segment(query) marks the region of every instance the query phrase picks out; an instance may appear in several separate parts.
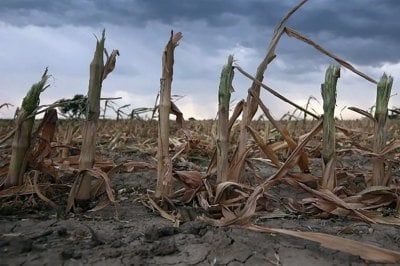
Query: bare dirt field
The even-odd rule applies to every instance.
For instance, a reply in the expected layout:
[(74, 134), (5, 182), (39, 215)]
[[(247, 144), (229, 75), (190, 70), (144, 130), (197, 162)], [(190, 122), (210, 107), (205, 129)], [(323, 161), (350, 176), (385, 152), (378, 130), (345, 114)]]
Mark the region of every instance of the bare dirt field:
[[(363, 265), (367, 263), (356, 256), (322, 247), (317, 243), (293, 237), (277, 234), (256, 232), (237, 226), (215, 227), (197, 219), (196, 215), (201, 212), (193, 205), (176, 206), (184, 216), (184, 221), (179, 227), (175, 227), (172, 222), (160, 217), (159, 213), (141, 204), (146, 198), (146, 189), (154, 189), (156, 182), (156, 170), (139, 170), (131, 173), (121, 173), (116, 175), (113, 181), (114, 187), (118, 194), (119, 203), (96, 212), (88, 212), (65, 214), (61, 211), (46, 209), (21, 210), (7, 215), (3, 213), (0, 217), (0, 265)], [(254, 222), (265, 226), (313, 232), (323, 232), (399, 251), (400, 243), (400, 231), (398, 227), (376, 224), (370, 224), (352, 219), (334, 217), (327, 219), (323, 219), (291, 214), (279, 209), (274, 211), (274, 215), (258, 217)], [(151, 161), (150, 155), (134, 153), (121, 155), (118, 160), (134, 159), (133, 160)], [(278, 186), (270, 192), (283, 197), (293, 192), (289, 186)], [(276, 170), (260, 163), (257, 169), (259, 176), (268, 176)], [(342, 164), (359, 165), (365, 163), (358, 157), (343, 159)], [(312, 160), (311, 166), (318, 168), (319, 160)]]

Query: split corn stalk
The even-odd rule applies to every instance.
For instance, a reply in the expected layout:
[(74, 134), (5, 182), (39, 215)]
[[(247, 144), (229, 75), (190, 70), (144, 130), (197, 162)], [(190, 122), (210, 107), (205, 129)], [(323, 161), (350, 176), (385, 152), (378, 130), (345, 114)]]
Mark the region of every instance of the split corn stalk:
[[(103, 30), (101, 39), (96, 41), (96, 47), (93, 59), (90, 65), (90, 75), (88, 91), (88, 99), (87, 114), (83, 129), (83, 141), (79, 161), (79, 170), (87, 170), (92, 168), (95, 162), (96, 140), (96, 132), (100, 111), (100, 100), (103, 77), (104, 65), (103, 57), (105, 38), (105, 31)], [(75, 199), (79, 201), (86, 201), (90, 199), (91, 182), (91, 178), (89, 175), (85, 175), (81, 180)]]
[(162, 76), (160, 80), (160, 99), (159, 112), (158, 135), (158, 147), (157, 158), (158, 162), (157, 167), (157, 185), (155, 193), (155, 198), (160, 198), (169, 196), (172, 190), (172, 162), (169, 153), (169, 116), (171, 109), (171, 89), (173, 77), (174, 51), (182, 37), (182, 33), (179, 32), (175, 34), (171, 31), (170, 38), (164, 50), (162, 58)]

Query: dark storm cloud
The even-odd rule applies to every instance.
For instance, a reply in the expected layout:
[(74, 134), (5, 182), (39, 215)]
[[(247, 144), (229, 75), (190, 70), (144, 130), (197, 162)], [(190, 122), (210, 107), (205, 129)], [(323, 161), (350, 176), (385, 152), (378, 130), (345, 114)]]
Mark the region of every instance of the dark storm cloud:
[(158, 21), (168, 24), (172, 24), (177, 21), (185, 20), (189, 21), (198, 20), (204, 20), (209, 25), (216, 27), (224, 27), (236, 24), (235, 16), (241, 16), (252, 17), (253, 15), (265, 17), (264, 22), (276, 22), (276, 20), (285, 9), (285, 5), (280, 1), (271, 1), (239, 0), (235, 1), (227, 0), (171, 0), (167, 1), (161, 0), (152, 1), (144, 0), (127, 1), (127, 0), (108, 1), (104, 0), (89, 0), (69, 1), (65, 0), (51, 1), (41, 0), (37, 1), (23, 0), (3, 0), (0, 6), (0, 13), (3, 21), (16, 25), (24, 25), (31, 24), (43, 26), (60, 26), (65, 24), (80, 25), (90, 25), (101, 23), (140, 25), (149, 21)]
[(363, 64), (373, 64), (378, 65), (384, 62), (389, 62), (394, 63), (400, 61), (400, 53), (397, 47), (400, 42), (400, 23), (398, 23), (397, 18), (400, 13), (400, 1), (394, 0), (358, 0), (348, 1), (340, 0), (338, 1), (311, 1), (304, 6), (290, 21), (290, 25), (328, 47), (332, 47), (331, 49), (354, 63)]
[[(50, 1), (46, 0), (2, 0), (0, 6), (0, 20), (13, 25), (22, 26), (31, 25), (56, 27), (68, 25), (80, 26), (103, 27), (107, 24), (135, 27), (142, 27), (153, 21), (185, 29), (185, 25), (190, 28), (194, 22), (203, 22), (202, 26), (198, 26), (192, 31), (205, 31), (201, 27), (205, 27), (210, 30), (216, 29), (230, 41), (246, 46), (264, 50), (271, 30), (277, 22), (298, 1), (262, 0), (137, 0), (132, 1), (124, 0), (69, 0)], [(377, 65), (387, 62), (398, 62), (400, 58), (398, 47), (400, 40), (400, 25), (397, 21), (397, 17), (400, 12), (400, 0), (344, 0), (330, 1), (326, 0), (316, 1), (311, 0), (302, 7), (289, 21), (289, 25), (310, 37), (330, 50), (354, 63), (364, 65)], [(298, 45), (292, 41), (279, 46), (280, 51), (286, 55), (294, 58), (303, 57), (315, 56), (310, 47), (299, 52)], [(209, 45), (223, 45), (215, 40), (209, 40)]]

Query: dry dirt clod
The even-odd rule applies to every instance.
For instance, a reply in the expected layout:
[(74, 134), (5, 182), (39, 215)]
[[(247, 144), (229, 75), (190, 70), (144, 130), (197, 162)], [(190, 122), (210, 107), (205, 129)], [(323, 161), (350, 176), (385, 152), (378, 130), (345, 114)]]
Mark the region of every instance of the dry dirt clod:
[(156, 226), (152, 226), (149, 228), (145, 230), (144, 236), (145, 242), (151, 243), (165, 236), (171, 236), (176, 234), (179, 233), (179, 229), (175, 227), (162, 227), (160, 228)]

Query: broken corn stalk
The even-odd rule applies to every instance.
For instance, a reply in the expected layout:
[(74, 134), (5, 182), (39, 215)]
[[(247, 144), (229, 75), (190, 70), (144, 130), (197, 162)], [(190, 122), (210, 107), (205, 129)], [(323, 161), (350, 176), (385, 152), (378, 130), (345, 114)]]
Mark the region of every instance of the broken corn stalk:
[[(386, 137), (385, 126), (387, 118), (388, 112), (388, 103), (390, 98), (393, 81), (393, 77), (383, 74), (377, 86), (376, 107), (375, 112), (374, 131), (374, 140), (373, 151), (376, 153), (380, 153), (386, 144)], [(387, 185), (390, 179), (389, 177), (386, 177), (385, 170), (385, 164), (383, 158), (375, 157), (373, 160), (373, 170), (372, 185), (379, 186), (383, 185), (383, 186)]]
[[(96, 47), (93, 59), (90, 65), (90, 76), (88, 92), (88, 103), (86, 120), (83, 129), (83, 140), (79, 162), (79, 170), (87, 170), (92, 168), (95, 160), (96, 142), (96, 131), (100, 110), (100, 98), (103, 78), (104, 64), (103, 57), (105, 38), (105, 30), (103, 30), (101, 39), (96, 41)], [(89, 175), (85, 175), (81, 180), (75, 199), (79, 201), (86, 201), (90, 199), (91, 182), (91, 178)]]
[(174, 35), (172, 31), (170, 38), (164, 50), (162, 60), (162, 76), (160, 80), (160, 99), (159, 114), (158, 137), (158, 147), (157, 158), (158, 162), (157, 173), (157, 185), (155, 193), (156, 198), (166, 197), (169, 196), (172, 190), (172, 163), (171, 158), (169, 155), (169, 116), (171, 109), (171, 89), (173, 77), (174, 51), (182, 37), (182, 33), (179, 32)]
[(334, 114), (336, 102), (336, 89), (337, 81), (340, 76), (340, 66), (331, 66), (327, 68), (325, 79), (325, 83), (321, 85), (321, 92), (323, 100), (323, 108), (324, 112), (323, 121), (323, 148), (322, 152), (323, 166), (323, 176), (320, 184), (322, 188), (326, 188), (332, 191), (336, 186), (335, 164), (336, 160), (335, 147), (336, 142), (335, 137), (335, 123)]
[(221, 74), (218, 97), (219, 103), (218, 118), (217, 149), (217, 183), (219, 183), (227, 181), (229, 166), (228, 158), (229, 142), (229, 130), (228, 126), (229, 120), (229, 105), (231, 96), (232, 86), (232, 81), (234, 76), (233, 63), (233, 56), (229, 55), (227, 64), (223, 68)]
[(8, 174), (5, 183), (5, 187), (18, 186), (22, 185), (23, 181), (23, 177), (26, 167), (26, 155), (29, 149), (31, 142), (31, 134), (35, 119), (35, 112), (39, 105), (40, 99), (40, 94), (47, 88), (46, 83), (48, 79), (47, 70), (46, 69), (40, 81), (32, 86), (23, 100), (20, 110), (16, 119), (16, 129), (12, 145), (12, 154)]

